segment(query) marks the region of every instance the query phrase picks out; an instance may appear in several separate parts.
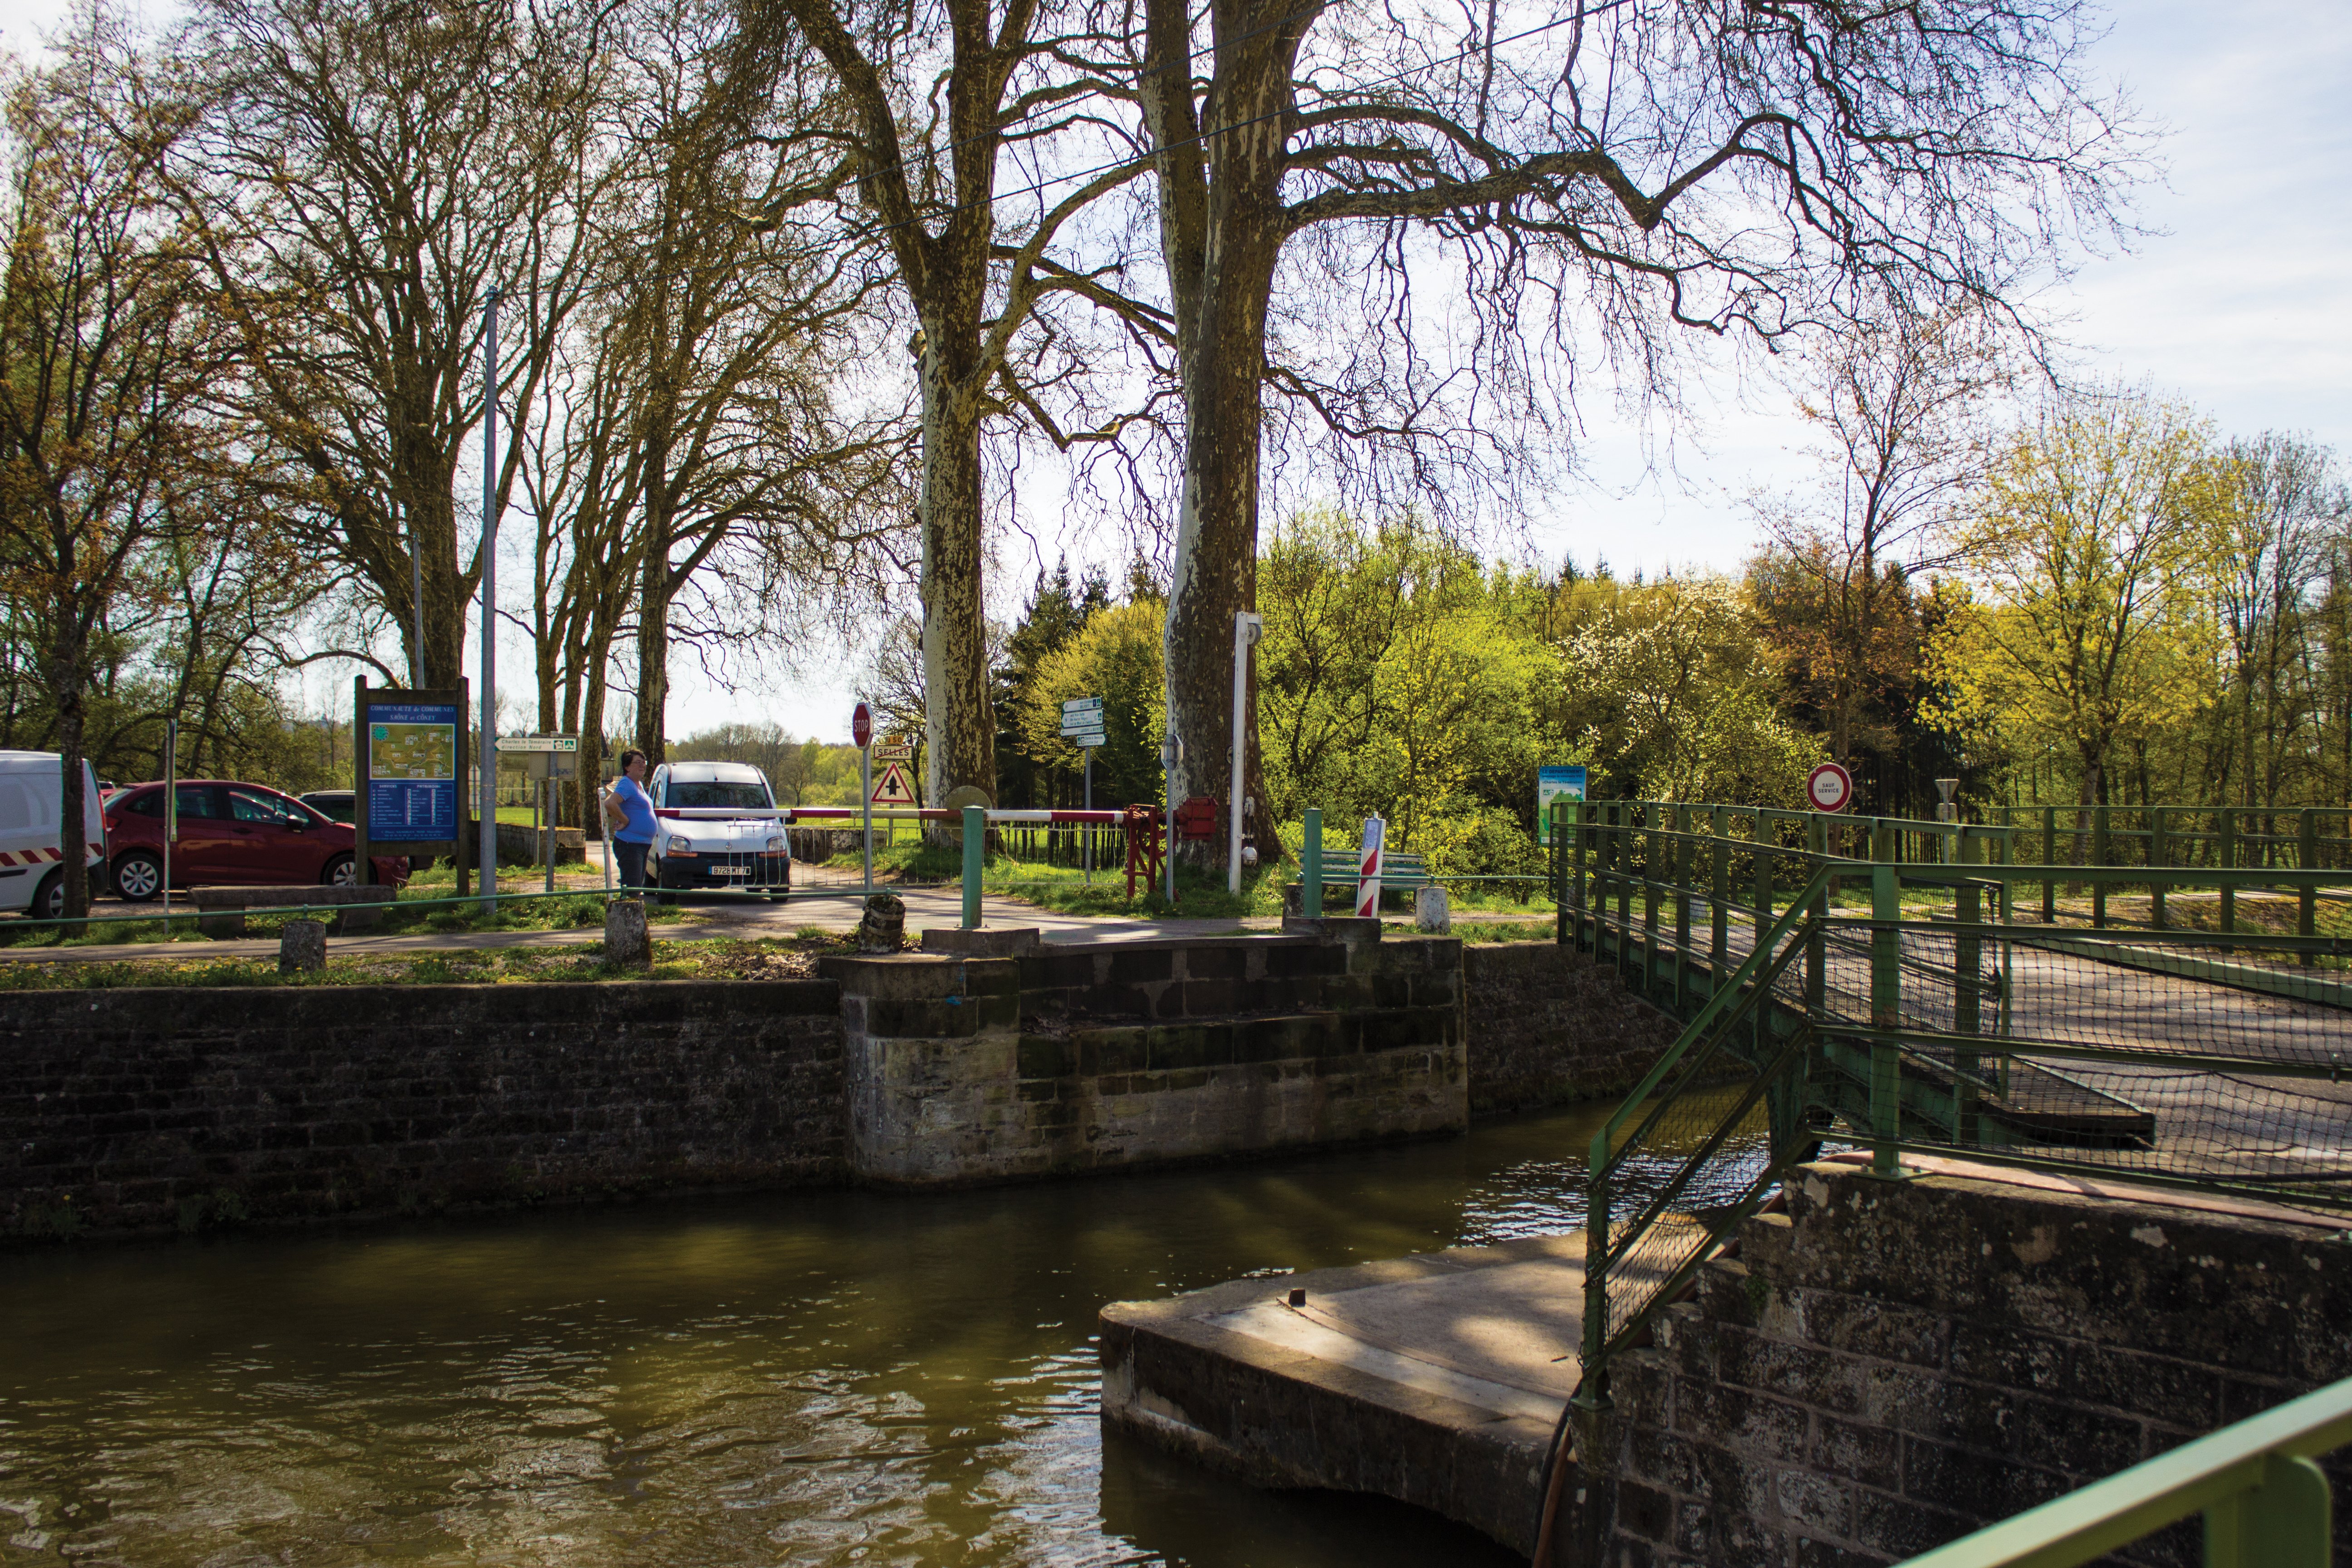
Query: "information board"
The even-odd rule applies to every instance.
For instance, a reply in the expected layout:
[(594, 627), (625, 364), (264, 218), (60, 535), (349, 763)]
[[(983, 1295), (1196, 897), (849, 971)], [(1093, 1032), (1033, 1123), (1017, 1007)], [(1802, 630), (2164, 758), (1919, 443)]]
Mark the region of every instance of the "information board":
[(1551, 807), (1555, 802), (1564, 800), (1581, 805), (1586, 797), (1588, 768), (1583, 764), (1539, 766), (1537, 785), (1538, 845), (1548, 847), (1551, 841)]
[(454, 703), (371, 702), (367, 709), (367, 837), (371, 843), (438, 843), (455, 840), (457, 831), (457, 730), (461, 710)]

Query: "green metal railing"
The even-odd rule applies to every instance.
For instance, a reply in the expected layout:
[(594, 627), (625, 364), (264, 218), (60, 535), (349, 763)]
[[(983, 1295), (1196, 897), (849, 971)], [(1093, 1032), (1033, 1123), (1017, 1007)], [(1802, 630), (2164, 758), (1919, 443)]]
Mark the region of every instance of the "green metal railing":
[(2075, 1568), (2192, 1515), (2202, 1513), (2205, 1568), (2328, 1568), (2334, 1553), (2331, 1489), (2314, 1459), (2352, 1442), (2352, 1380), (2344, 1380), (2196, 1440), (1909, 1561), (1906, 1568)]
[[(1553, 837), (1559, 941), (1579, 946), (1687, 1026), (1593, 1143), (1589, 1166), (1584, 1398), (1605, 1401), (1607, 1366), (1780, 1179), (1826, 1140), (1866, 1148), (1874, 1174), (1894, 1178), (1906, 1153), (1924, 1152), (2322, 1206), (2352, 1206), (2352, 1103), (2327, 1088), (2352, 1073), (2352, 994), (2343, 979), (2352, 938), (2046, 926), (2015, 918), (2013, 889), (2039, 870), (2005, 863), (2009, 828), (1932, 824), (1947, 853), (1910, 862), (1836, 854), (1838, 829), (1817, 816), (1681, 804), (1605, 803), (1576, 823), (1561, 809)], [(2088, 872), (2192, 887), (2242, 878), (2315, 879), (2330, 873), (2092, 868)], [(1893, 848), (1891, 828), (1855, 835), (1870, 850)]]

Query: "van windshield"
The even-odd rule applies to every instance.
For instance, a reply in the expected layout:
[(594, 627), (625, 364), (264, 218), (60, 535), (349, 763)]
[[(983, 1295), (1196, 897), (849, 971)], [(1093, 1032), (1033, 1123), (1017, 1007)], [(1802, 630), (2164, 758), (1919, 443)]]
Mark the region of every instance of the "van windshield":
[(755, 783), (685, 782), (671, 780), (667, 787), (666, 805), (671, 808), (767, 810), (771, 805), (764, 787)]

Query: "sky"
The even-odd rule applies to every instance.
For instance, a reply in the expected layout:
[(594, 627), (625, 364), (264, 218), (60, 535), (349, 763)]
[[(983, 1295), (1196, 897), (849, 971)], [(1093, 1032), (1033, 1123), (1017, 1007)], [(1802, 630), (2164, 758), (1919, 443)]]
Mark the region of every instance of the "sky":
[[(2072, 284), (2039, 302), (2065, 320), (2075, 374), (2139, 384), (2204, 411), (2224, 436), (2296, 431), (2352, 457), (2352, 293), (2342, 286), (2352, 241), (2352, 121), (2340, 109), (2352, 73), (2352, 5), (2296, 0), (2143, 0), (2111, 7), (2108, 34), (2091, 57), (2096, 76), (2124, 88), (2147, 117), (2163, 128), (2164, 182), (2141, 191), (2135, 216), (2150, 233), (2125, 255), (2084, 260)], [(1596, 397), (1586, 408), (1585, 479), (1529, 522), (1527, 546), (1545, 559), (1605, 554), (1614, 568), (1738, 567), (1755, 544), (1753, 525), (1736, 501), (1753, 488), (1794, 484), (1806, 471), (1802, 433), (1777, 390), (1726, 376), (1688, 385), (1689, 421), (1643, 429)], [(846, 741), (856, 681), (868, 650), (846, 647), (799, 673), (774, 668), (739, 671), (736, 689), (721, 689), (681, 657), (667, 728), (673, 739), (723, 722), (767, 721), (828, 741)], [(65, 10), (56, 0), (0, 0), (0, 42), (26, 56)], [(1030, 544), (1008, 540), (991, 607), (1015, 614), (1035, 575)], [(1117, 581), (1126, 552), (1100, 527), (1066, 542), (1046, 527), (1036, 542), (1047, 563), (1066, 546), (1076, 563), (1104, 557)], [(304, 694), (313, 713), (338, 690), (349, 704), (350, 671), (320, 668)], [(497, 655), (509, 684), (530, 666), (528, 640), (509, 632)], [(502, 559), (507, 583), (529, 581)]]

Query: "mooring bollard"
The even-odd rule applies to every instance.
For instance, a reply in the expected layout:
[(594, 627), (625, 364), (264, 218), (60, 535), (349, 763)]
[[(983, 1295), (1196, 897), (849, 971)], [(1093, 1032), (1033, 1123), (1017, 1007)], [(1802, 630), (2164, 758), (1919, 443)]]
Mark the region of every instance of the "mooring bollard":
[(327, 928), (323, 921), (310, 920), (291, 920), (282, 928), (278, 967), (281, 973), (321, 972), (325, 963)]
[(1415, 901), (1416, 930), (1419, 933), (1443, 935), (1450, 934), (1450, 909), (1448, 896), (1444, 889), (1434, 884), (1417, 889)]
[(615, 900), (607, 905), (604, 952), (605, 964), (616, 967), (648, 968), (650, 964), (650, 946), (646, 908), (642, 900)]
[(903, 945), (905, 908), (901, 898), (887, 892), (877, 892), (866, 899), (862, 921), (855, 932), (859, 953), (877, 954), (898, 952)]

